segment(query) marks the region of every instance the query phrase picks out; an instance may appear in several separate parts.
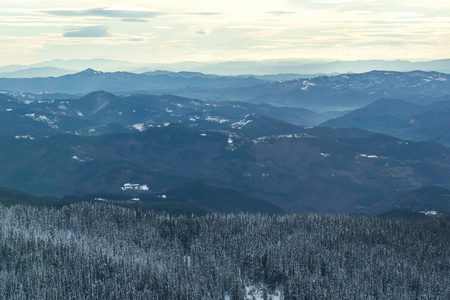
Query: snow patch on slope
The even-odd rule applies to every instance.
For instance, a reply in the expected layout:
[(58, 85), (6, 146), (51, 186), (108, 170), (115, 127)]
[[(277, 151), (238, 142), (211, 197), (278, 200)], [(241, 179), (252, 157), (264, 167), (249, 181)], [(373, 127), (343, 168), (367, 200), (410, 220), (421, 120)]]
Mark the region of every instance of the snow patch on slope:
[[(266, 299), (271, 300), (282, 300), (281, 295), (281, 291), (277, 288), (273, 293), (267, 290), (265, 287), (261, 286), (256, 286), (252, 285), (250, 286), (246, 286), (245, 289), (246, 291), (245, 300), (262, 300)], [(264, 291), (266, 291), (267, 298), (264, 298)]]
[(139, 184), (129, 183), (125, 183), (121, 188), (122, 191), (131, 190), (146, 191), (150, 190), (149, 189), (147, 184)]
[(31, 113), (29, 114), (25, 114), (25, 116), (31, 118), (36, 121), (41, 122), (47, 123), (48, 126), (55, 129), (58, 129), (58, 127), (55, 123), (58, 121), (55, 119), (53, 120), (43, 115), (36, 115), (35, 113)]
[(316, 137), (305, 133), (301, 133), (297, 134), (291, 134), (279, 135), (265, 136), (257, 138), (251, 141), (255, 144), (262, 143), (260, 142), (265, 142), (271, 140), (290, 139), (310, 138), (314, 138)]
[(245, 118), (239, 121), (232, 124), (231, 123), (231, 127), (234, 129), (236, 128), (239, 129), (243, 129), (241, 128), (247, 125), (253, 121), (252, 119), (246, 119), (251, 115), (247, 115), (246, 117), (245, 115)]
[(75, 155), (75, 156), (72, 157), (72, 159), (80, 162), (84, 162), (86, 161), (82, 159)]
[(361, 157), (368, 158), (377, 159), (378, 157), (377, 155), (363, 154), (358, 155)]
[(224, 123), (229, 122), (229, 120), (224, 118), (221, 118), (217, 116), (208, 116), (204, 119), (207, 121), (220, 123), (220, 124)]
[(132, 126), (132, 127), (139, 131), (141, 131), (141, 132), (145, 130), (145, 128), (144, 123), (138, 123), (133, 125)]
[(27, 139), (34, 140), (35, 138), (29, 135), (18, 135), (14, 137), (17, 139)]

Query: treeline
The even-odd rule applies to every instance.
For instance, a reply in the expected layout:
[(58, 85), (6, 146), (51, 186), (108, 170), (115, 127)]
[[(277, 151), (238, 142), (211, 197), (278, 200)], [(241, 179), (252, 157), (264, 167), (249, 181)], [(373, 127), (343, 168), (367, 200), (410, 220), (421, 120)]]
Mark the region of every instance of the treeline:
[(253, 287), (262, 291), (258, 299), (269, 299), (277, 292), (283, 300), (306, 299), (450, 299), (450, 216), (422, 219), (375, 218), (351, 215), (294, 215), (270, 216), (253, 214), (188, 216), (175, 217), (165, 214), (139, 211), (106, 205), (81, 203), (59, 209), (41, 208), (20, 205), (9, 207), (0, 206), (0, 299), (193, 299), (251, 299), (249, 292)]

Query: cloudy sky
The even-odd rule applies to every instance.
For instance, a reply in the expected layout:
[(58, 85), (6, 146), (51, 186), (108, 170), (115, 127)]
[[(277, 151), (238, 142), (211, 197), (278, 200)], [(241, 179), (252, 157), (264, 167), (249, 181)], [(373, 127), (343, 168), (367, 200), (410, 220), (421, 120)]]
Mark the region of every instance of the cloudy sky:
[(192, 61), (220, 61), (243, 60), (288, 59), (351, 60), (364, 59), (403, 59), (415, 61), (450, 58), (450, 2), (446, 0), (388, 0), (192, 0), (130, 0), (126, 1), (66, 0), (0, 0), (0, 65), (29, 64), (55, 59), (81, 59), (104, 58), (145, 63)]

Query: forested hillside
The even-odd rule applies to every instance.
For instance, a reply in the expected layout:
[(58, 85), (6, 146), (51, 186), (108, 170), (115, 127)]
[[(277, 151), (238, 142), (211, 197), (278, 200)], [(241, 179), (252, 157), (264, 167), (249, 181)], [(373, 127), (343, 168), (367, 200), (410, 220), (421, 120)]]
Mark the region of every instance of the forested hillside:
[(165, 214), (147, 213), (118, 207), (81, 203), (59, 209), (35, 208), (28, 206), (0, 207), (0, 299), (7, 299), (212, 299), (450, 299), (450, 219), (447, 215), (424, 219), (389, 219), (347, 215), (324, 215), (318, 214), (273, 216), (241, 214), (233, 215), (210, 214), (200, 217), (173, 217)]

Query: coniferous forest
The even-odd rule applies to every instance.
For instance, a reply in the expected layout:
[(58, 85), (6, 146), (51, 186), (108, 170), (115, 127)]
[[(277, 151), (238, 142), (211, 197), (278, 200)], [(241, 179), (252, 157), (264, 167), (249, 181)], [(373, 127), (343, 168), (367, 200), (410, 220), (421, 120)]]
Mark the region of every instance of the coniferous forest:
[(98, 204), (80, 203), (58, 209), (18, 205), (10, 207), (0, 206), (0, 299), (203, 299), (416, 299), (450, 299), (450, 216), (441, 216), (422, 219), (378, 218), (355, 215), (302, 214), (275, 216), (252, 214), (210, 214), (203, 216), (177, 216)]

